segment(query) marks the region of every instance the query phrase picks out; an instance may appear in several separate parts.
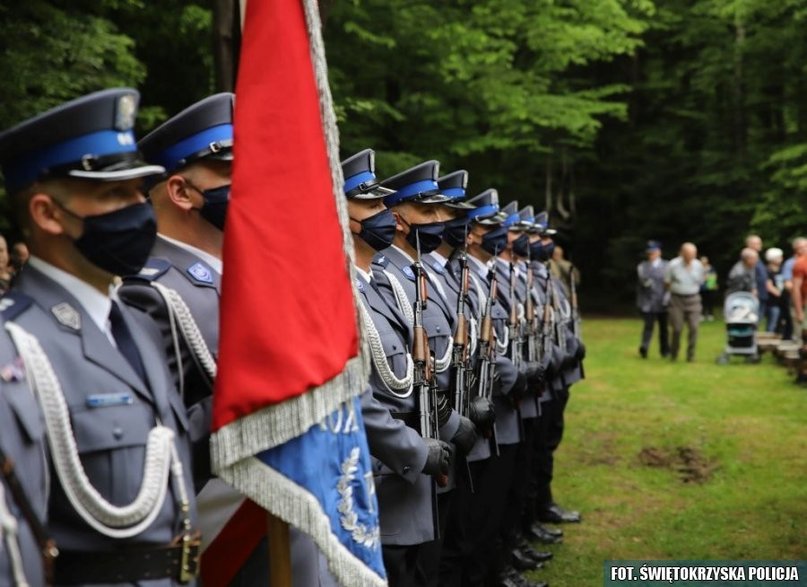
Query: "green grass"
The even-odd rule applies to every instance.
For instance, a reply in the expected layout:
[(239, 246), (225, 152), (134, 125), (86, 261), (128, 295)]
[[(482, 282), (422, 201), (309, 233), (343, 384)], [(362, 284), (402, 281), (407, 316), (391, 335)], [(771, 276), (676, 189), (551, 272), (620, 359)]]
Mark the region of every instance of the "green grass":
[[(587, 347), (586, 380), (574, 386), (566, 415), (566, 434), (556, 457), (554, 492), (559, 504), (583, 512), (582, 525), (564, 525), (564, 543), (553, 548), (556, 559), (533, 576), (548, 581), (554, 587), (602, 586), (603, 561), (613, 559), (807, 559), (807, 388), (796, 386), (791, 376), (768, 355), (759, 365), (747, 365), (739, 359), (727, 366), (717, 366), (714, 360), (725, 345), (725, 327), (718, 322), (702, 324), (696, 362), (691, 364), (660, 359), (655, 345), (648, 360), (639, 359), (637, 349), (641, 325), (638, 320), (594, 319), (584, 322), (584, 337)], [(641, 450), (675, 451), (680, 447), (694, 448), (704, 459), (706, 480), (686, 483), (673, 467), (647, 467), (639, 457)]]

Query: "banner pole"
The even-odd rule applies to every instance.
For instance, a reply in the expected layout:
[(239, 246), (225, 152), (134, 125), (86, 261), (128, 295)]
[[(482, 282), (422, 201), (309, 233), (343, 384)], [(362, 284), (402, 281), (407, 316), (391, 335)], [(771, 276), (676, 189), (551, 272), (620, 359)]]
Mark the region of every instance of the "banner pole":
[(286, 522), (267, 512), (267, 529), (269, 556), (269, 580), (270, 587), (292, 587), (291, 553), (290, 549), (289, 526)]

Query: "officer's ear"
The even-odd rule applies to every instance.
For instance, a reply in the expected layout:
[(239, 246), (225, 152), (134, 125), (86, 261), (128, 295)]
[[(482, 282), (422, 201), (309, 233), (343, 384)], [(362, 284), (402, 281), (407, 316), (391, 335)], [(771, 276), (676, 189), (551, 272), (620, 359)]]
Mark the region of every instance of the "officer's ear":
[[(193, 199), (196, 192), (188, 183), (184, 176), (178, 175), (172, 175), (165, 181), (165, 187), (168, 198), (175, 206), (187, 212), (194, 208)], [(197, 194), (199, 198), (202, 195)]]
[(34, 191), (27, 196), (28, 200), (27, 207), (29, 219), (29, 226), (36, 227), (41, 231), (50, 235), (60, 235), (65, 233), (63, 223), (66, 215), (52, 196), (40, 191)]
[(396, 230), (405, 234), (407, 225), (405, 220), (398, 208), (392, 208), (391, 210), (396, 222)]

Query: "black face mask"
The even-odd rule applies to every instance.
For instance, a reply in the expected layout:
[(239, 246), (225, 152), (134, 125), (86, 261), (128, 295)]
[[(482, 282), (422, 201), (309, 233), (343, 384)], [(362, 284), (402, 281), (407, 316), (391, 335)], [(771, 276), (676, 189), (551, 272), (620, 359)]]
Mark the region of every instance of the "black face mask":
[(393, 214), (390, 210), (385, 209), (372, 216), (360, 221), (350, 218), (361, 225), (361, 231), (356, 235), (377, 251), (380, 251), (387, 248), (392, 245), (396, 230), (396, 222)]
[(498, 227), (486, 233), (482, 238), (481, 247), (490, 254), (496, 256), (507, 246), (507, 228), (503, 227)]
[(111, 212), (103, 214), (81, 217), (59, 204), (58, 205), (69, 214), (83, 221), (83, 231), (81, 236), (74, 240), (75, 246), (84, 257), (98, 267), (114, 275), (123, 276), (137, 274), (146, 262), (156, 239), (157, 227), (152, 207), (145, 203), (139, 203)]
[(466, 218), (459, 218), (446, 222), (443, 238), (449, 245), (455, 248), (462, 248), (465, 243), (468, 231), (469, 220)]
[(517, 256), (525, 258), (528, 257), (529, 253), (530, 246), (529, 237), (527, 234), (522, 234), (512, 242), (512, 247), (513, 251)]
[(437, 249), (441, 245), (445, 224), (441, 222), (423, 223), (409, 224), (405, 219), (404, 221), (409, 227), (409, 232), (406, 237), (407, 242), (415, 249), (420, 251), (421, 254), (427, 254)]
[(220, 230), (224, 230), (225, 223), (228, 204), (229, 203), (231, 186), (229, 184), (203, 191), (193, 187), (201, 193), (204, 199), (204, 204), (199, 210), (202, 217), (211, 224)]
[(551, 241), (546, 244), (542, 243), (540, 240), (530, 244), (530, 247), (532, 260), (544, 262), (550, 259), (555, 247), (555, 243)]

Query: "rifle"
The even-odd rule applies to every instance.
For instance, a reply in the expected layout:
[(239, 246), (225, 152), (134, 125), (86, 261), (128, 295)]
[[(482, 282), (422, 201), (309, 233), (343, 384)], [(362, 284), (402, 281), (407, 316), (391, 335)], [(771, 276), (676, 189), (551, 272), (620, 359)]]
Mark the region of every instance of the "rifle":
[(555, 340), (564, 356), (566, 352), (566, 339), (564, 331), (563, 333), (564, 321), (557, 319), (558, 314), (562, 316), (560, 309), (560, 301), (558, 297), (555, 284), (550, 273), (548, 276), (548, 288), (551, 294), (553, 311), (555, 315), (554, 324), (554, 332)]
[(553, 290), (551, 286), (551, 276), (547, 273), (547, 284), (544, 299), (539, 355), (542, 361), (547, 365), (551, 358), (553, 333), (555, 329), (554, 327), (555, 315), (553, 298)]
[(533, 296), (534, 280), (534, 276), (531, 262), (531, 258), (528, 254), (526, 277), (527, 295), (525, 302), (525, 312), (526, 332), (528, 361), (533, 362), (537, 361), (539, 356), (538, 351), (539, 342), (538, 340), (538, 332), (537, 315), (535, 309)]
[(510, 350), (510, 357), (514, 366), (519, 369), (522, 359), (522, 345), (520, 323), (518, 315), (518, 301), (516, 295), (516, 279), (515, 264), (511, 261), (509, 266), (510, 270), (509, 277), (509, 289), (510, 311), (508, 326), (508, 335)]
[(580, 320), (577, 293), (575, 279), (575, 269), (574, 265), (571, 265), (570, 274), (570, 299), (571, 309), (572, 331), (575, 336), (579, 338), (580, 334)]
[(452, 358), (452, 366), (454, 370), (454, 408), (460, 415), (468, 417), (470, 398), (468, 392), (468, 382), (470, 374), (470, 352), (468, 322), (466, 313), (469, 283), (469, 273), (467, 251), (464, 246), (459, 252), (459, 261), (461, 269), (459, 294), (458, 295), (456, 312), (457, 318), (457, 326), (454, 336), (454, 342)]
[[(491, 312), (493, 303), (497, 295), (497, 283), (493, 267), (491, 268), (488, 275), (490, 286), (489, 294), (485, 303), (479, 333), (479, 356), (477, 381), (479, 382), (478, 395), (492, 401), (492, 386), (495, 373), (495, 344)], [(495, 421), (491, 431), (493, 443), (497, 457), (499, 453)]]
[[(425, 438), (439, 439), (437, 396), (436, 383), (432, 357), (429, 351), (428, 336), (423, 324), (423, 312), (427, 305), (428, 299), (426, 276), (421, 261), (419, 236), (416, 240), (417, 248), (417, 257), (414, 264), (414, 272), (416, 277), (413, 334), (414, 338), (413, 343), (414, 380), (413, 385), (418, 394), (418, 404), (421, 436)], [(442, 487), (447, 486), (448, 480), (446, 474), (436, 477), (437, 484)]]

